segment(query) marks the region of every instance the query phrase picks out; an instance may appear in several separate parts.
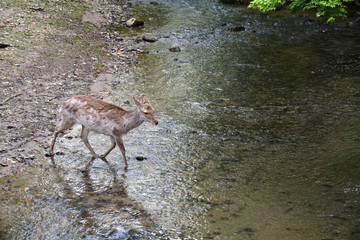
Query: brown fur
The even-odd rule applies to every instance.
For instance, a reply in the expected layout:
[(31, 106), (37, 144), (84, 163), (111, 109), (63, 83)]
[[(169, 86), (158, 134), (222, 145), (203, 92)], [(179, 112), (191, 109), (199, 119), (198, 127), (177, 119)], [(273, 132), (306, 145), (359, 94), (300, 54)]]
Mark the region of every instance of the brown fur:
[(62, 119), (55, 129), (54, 138), (50, 148), (50, 154), (53, 155), (53, 149), (58, 134), (63, 131), (71, 127), (77, 123), (82, 125), (82, 130), (81, 137), (86, 146), (94, 157), (99, 157), (93, 150), (88, 141), (88, 133), (92, 131), (110, 136), (111, 142), (111, 148), (103, 155), (100, 157), (104, 158), (118, 145), (122, 153), (125, 163), (125, 169), (128, 166), (125, 154), (125, 148), (122, 141), (122, 136), (132, 129), (138, 127), (142, 122), (146, 120), (154, 124), (158, 124), (158, 122), (154, 116), (155, 112), (146, 96), (143, 94), (141, 102), (134, 97), (135, 104), (139, 107), (136, 109), (131, 111), (127, 111), (117, 106), (89, 96), (80, 95), (71, 97), (64, 102), (61, 108)]

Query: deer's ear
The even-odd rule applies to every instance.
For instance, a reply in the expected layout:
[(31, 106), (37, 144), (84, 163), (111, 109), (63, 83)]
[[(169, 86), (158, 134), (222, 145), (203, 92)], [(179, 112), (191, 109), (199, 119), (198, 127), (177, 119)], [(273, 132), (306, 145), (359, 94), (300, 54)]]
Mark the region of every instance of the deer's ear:
[(150, 106), (150, 103), (147, 97), (145, 96), (147, 95), (142, 95), (142, 103), (145, 104), (149, 104)]
[(142, 103), (137, 99), (133, 96), (134, 101), (137, 106), (141, 107), (142, 105)]

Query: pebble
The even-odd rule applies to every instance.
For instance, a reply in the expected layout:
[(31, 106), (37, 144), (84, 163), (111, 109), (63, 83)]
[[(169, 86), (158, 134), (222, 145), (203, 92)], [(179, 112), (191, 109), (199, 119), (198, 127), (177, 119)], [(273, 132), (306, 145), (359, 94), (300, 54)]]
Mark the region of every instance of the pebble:
[(181, 51), (180, 47), (173, 47), (169, 49), (171, 52), (180, 52)]
[(135, 158), (139, 161), (142, 161), (147, 159), (147, 158), (142, 156), (138, 156)]
[(148, 35), (144, 35), (142, 38), (142, 40), (143, 40), (147, 42), (156, 42), (158, 39), (156, 37)]
[(126, 20), (126, 25), (129, 27), (139, 27), (144, 25), (144, 21), (139, 20), (135, 18), (130, 18), (127, 22)]

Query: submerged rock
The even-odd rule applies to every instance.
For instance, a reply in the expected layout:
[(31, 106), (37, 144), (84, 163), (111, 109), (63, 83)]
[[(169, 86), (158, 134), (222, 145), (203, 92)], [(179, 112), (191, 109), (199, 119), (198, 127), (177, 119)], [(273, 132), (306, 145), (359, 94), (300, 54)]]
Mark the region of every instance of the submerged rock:
[(230, 31), (237, 32), (244, 31), (245, 29), (245, 27), (241, 25), (237, 25), (239, 26), (235, 26), (228, 28)]
[(148, 35), (145, 35), (141, 38), (145, 41), (150, 42), (156, 42), (158, 39), (156, 37)]

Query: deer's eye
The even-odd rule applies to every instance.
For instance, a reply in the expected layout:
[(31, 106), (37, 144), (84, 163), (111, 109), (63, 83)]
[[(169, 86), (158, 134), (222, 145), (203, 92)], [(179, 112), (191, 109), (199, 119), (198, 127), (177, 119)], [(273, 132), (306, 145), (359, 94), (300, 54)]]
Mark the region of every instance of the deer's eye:
[(146, 112), (145, 111), (145, 115), (148, 115), (150, 113)]

